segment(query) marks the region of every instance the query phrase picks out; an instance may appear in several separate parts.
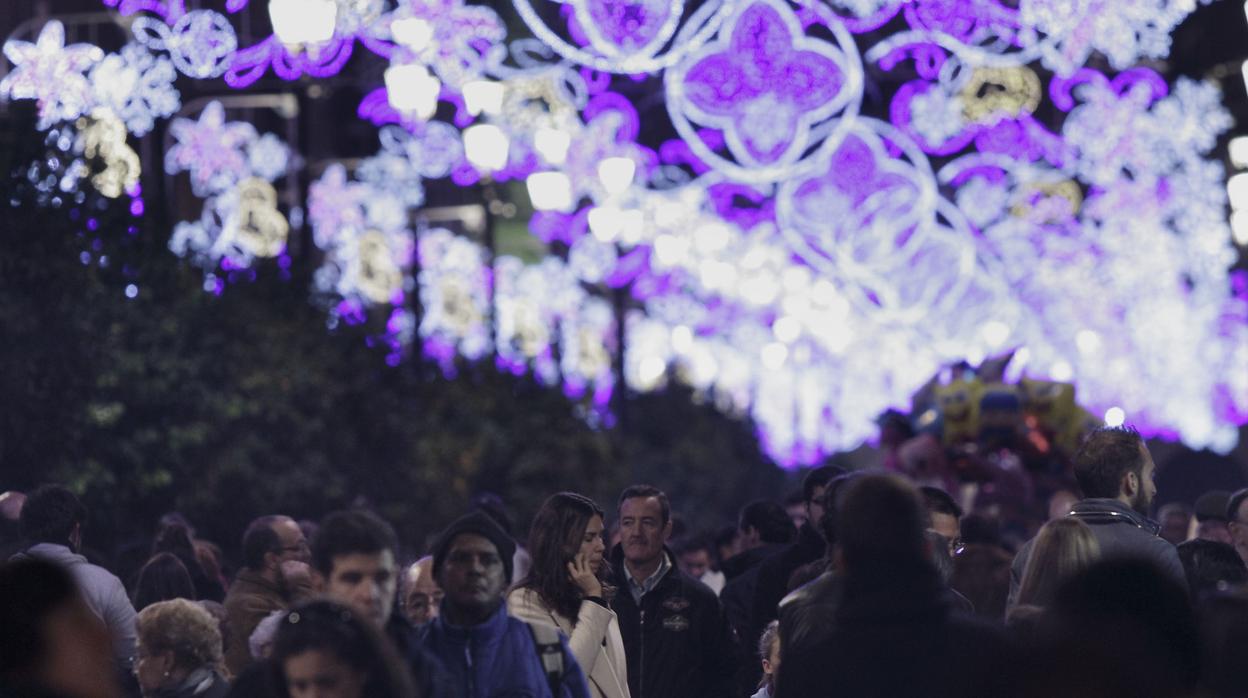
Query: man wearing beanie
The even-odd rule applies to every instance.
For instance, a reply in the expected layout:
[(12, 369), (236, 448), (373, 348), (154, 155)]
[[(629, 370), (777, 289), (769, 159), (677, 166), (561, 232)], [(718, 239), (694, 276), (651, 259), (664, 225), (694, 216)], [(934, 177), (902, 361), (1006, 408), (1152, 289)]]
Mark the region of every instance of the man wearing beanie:
[(515, 542), (491, 519), (479, 510), (459, 519), (440, 535), (433, 556), (433, 575), (445, 593), (440, 615), (422, 629), (421, 647), (442, 661), (463, 698), (482, 698), (495, 695), (528, 695), (540, 698), (589, 698), (585, 676), (567, 647), (566, 641), (550, 626), (531, 625), (508, 615), (504, 596), (511, 579)]

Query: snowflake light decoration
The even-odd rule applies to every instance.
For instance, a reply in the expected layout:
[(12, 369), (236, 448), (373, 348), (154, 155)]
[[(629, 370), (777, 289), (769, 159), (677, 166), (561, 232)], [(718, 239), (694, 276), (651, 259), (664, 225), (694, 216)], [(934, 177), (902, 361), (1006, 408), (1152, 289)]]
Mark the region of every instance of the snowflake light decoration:
[(170, 124), (170, 134), (176, 142), (166, 153), (165, 168), (168, 175), (185, 171), (190, 173), (193, 192), (202, 197), (222, 193), (234, 185), (244, 177), (250, 165), (246, 150), (258, 137), (256, 129), (247, 122), (225, 122), (225, 109), (219, 101), (213, 101), (205, 106), (197, 121), (179, 117)]
[(125, 124), (127, 131), (141, 137), (151, 131), (156, 119), (170, 116), (181, 107), (180, 97), (173, 84), (177, 74), (172, 63), (168, 58), (154, 56), (140, 44), (125, 45), (120, 54), (108, 55), (91, 69), (90, 78), (96, 104), (111, 109)]
[(65, 31), (62, 22), (53, 20), (45, 24), (35, 43), (12, 39), (4, 44), (3, 53), (14, 66), (13, 70), (0, 81), (0, 95), (9, 99), (37, 99), (39, 104), (39, 130), (45, 130), (57, 122), (75, 119), (87, 111), (93, 103), (90, 83), (84, 73), (92, 66), (104, 58), (104, 53), (100, 48), (90, 44), (65, 45)]
[[(273, 35), (240, 51), (230, 17), (173, 0), (104, 0), (134, 20), (135, 39), (168, 60), (126, 49), (108, 58), (86, 46), (62, 53), (63, 29), (49, 24), (37, 43), (12, 42), (5, 51), (16, 68), (0, 86), (9, 97), (36, 99), (57, 143), (81, 141), (74, 119), (108, 105), (137, 136), (171, 110), (168, 61), (185, 75), (245, 87), (270, 71), (285, 79), (329, 76), (367, 50), (394, 65), (422, 65), (438, 111), (400, 113), (380, 85), (360, 103), (359, 115), (382, 127), (380, 151), (348, 170), (331, 165), (311, 187), (307, 207), (314, 243), (326, 257), (315, 284), (339, 318), (355, 321), (372, 305), (388, 313), (386, 341), (396, 361), (409, 340), (451, 372), (457, 356), (487, 358), (604, 405), (617, 379), (611, 367), (622, 351), (624, 382), (643, 391), (680, 379), (725, 410), (753, 417), (768, 452), (784, 465), (809, 462), (874, 436), (876, 413), (904, 405), (945, 364), (1017, 350), (1013, 371), (1076, 383), (1081, 402), (1099, 411), (1117, 407), (1148, 434), (1176, 434), (1193, 447), (1231, 448), (1237, 423), (1247, 420), (1248, 283), (1229, 283), (1230, 244), (1225, 173), (1211, 151), (1231, 124), (1215, 85), (1180, 79), (1171, 84), (1138, 61), (1166, 57), (1170, 33), (1198, 4), (1195, 0), (719, 0), (512, 0), (531, 37), (513, 37), (493, 9), (456, 0), (337, 0), (333, 39), (316, 46), (285, 46)], [(281, 217), (270, 182), (298, 165), (288, 147), (209, 106), (197, 121), (175, 119), (166, 170), (189, 173), (205, 214), (176, 228), (172, 247), (226, 271), (282, 249)], [(530, 231), (557, 253), (534, 264), (492, 253), (443, 229), (412, 231), (413, 211), (424, 204), (428, 180), (501, 183), (538, 174), (565, 199), (530, 220)], [(70, 145), (55, 171), (31, 175), (47, 191), (68, 193), (90, 179), (82, 147)], [(630, 295), (632, 308), (620, 319), (599, 293), (605, 287)], [(667, 143), (638, 142), (668, 128), (642, 129), (649, 119), (669, 120), (678, 137)], [(883, 99), (862, 99), (867, 69)], [(488, 126), (489, 142), (460, 135), (469, 126)], [(226, 0), (224, 13), (238, 12), (248, 0)], [(660, 83), (651, 100), (632, 97)], [(626, 346), (613, 346), (621, 324)]]

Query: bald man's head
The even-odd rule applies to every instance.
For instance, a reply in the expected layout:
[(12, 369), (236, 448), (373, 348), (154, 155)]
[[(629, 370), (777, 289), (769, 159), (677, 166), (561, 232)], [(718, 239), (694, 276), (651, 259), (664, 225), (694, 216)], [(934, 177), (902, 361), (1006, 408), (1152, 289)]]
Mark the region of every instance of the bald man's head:
[(438, 617), (443, 594), (433, 577), (433, 557), (426, 556), (406, 568), (402, 574), (400, 591), (403, 613), (412, 623), (418, 626), (423, 625)]

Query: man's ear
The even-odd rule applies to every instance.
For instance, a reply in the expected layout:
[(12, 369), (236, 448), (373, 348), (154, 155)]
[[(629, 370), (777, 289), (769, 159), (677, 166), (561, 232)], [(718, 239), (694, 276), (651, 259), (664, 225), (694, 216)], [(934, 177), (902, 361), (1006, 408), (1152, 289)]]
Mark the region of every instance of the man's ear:
[(662, 536), (662, 540), (665, 544), (669, 540), (672, 532), (673, 527), (673, 523), (671, 519), (669, 519), (664, 526)]
[(1140, 477), (1135, 471), (1128, 471), (1124, 476), (1122, 483), (1122, 487), (1123, 493), (1129, 497), (1133, 497), (1140, 491)]

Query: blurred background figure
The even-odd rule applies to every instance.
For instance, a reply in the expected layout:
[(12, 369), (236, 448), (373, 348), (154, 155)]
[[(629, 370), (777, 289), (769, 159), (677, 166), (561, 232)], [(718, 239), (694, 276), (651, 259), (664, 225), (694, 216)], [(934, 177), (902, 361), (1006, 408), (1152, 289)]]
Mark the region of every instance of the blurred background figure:
[(1171, 502), (1161, 507), (1158, 512), (1157, 519), (1161, 527), (1158, 535), (1165, 540), (1176, 546), (1189, 539), (1193, 517), (1192, 509), (1182, 502)]
[(1227, 510), (1231, 493), (1224, 490), (1212, 490), (1201, 495), (1195, 502), (1194, 512), (1197, 523), (1196, 538), (1231, 544), (1231, 537), (1229, 532)]
[(171, 553), (158, 553), (149, 560), (140, 571), (135, 587), (133, 600), (136, 611), (140, 611), (154, 603), (174, 599), (196, 600), (197, 596), (191, 576), (182, 562)]
[(125, 670), (130, 669), (135, 643), (135, 610), (120, 579), (104, 568), (91, 563), (81, 553), (87, 510), (70, 490), (60, 485), (45, 485), (32, 492), (22, 507), (21, 528), (30, 547), (17, 556), (41, 559), (61, 566), (70, 572), (83, 598), (97, 617), (103, 621), (111, 636), (113, 653), (118, 665)]
[(81, 595), (71, 574), (59, 565), (35, 558), (26, 558), (0, 564), (0, 695), (16, 698), (37, 698), (51, 696), (66, 698), (117, 698), (121, 695), (107, 629)]
[(704, 536), (691, 536), (683, 539), (672, 541), (671, 547), (676, 558), (679, 569), (689, 576), (702, 582), (718, 595), (722, 592), (726, 581), (725, 575), (714, 567), (713, 544)]
[(1177, 550), (1184, 567), (1191, 597), (1197, 604), (1204, 598), (1215, 593), (1241, 589), (1248, 580), (1248, 569), (1232, 545), (1215, 541), (1194, 539), (1178, 546)]
[(438, 617), (443, 596), (442, 592), (433, 576), (433, 556), (425, 556), (406, 568), (400, 579), (400, 598), (402, 602), (402, 611), (412, 624), (419, 627)]
[(307, 569), (310, 558), (310, 549), (302, 531), (292, 518), (280, 515), (270, 515), (255, 519), (248, 526), (242, 538), (243, 566), (235, 578), (225, 599), (230, 635), (227, 641), (226, 664), (230, 674), (237, 675), (251, 662), (249, 639), (259, 622), (274, 611), (288, 609), (296, 599), (296, 592), (300, 587), (298, 579), (292, 578), (292, 573)]
[(757, 692), (753, 694), (752, 698), (771, 698), (775, 691), (774, 682), (775, 674), (780, 665), (780, 650), (779, 621), (773, 621), (766, 626), (762, 635), (757, 649), (763, 676)]
[(153, 603), (142, 610), (137, 617), (138, 644), (134, 671), (145, 698), (222, 698), (229, 690), (225, 679), (222, 640), (216, 619), (202, 607), (194, 602), (181, 598)]
[(1051, 605), (1061, 584), (1086, 569), (1100, 557), (1100, 547), (1090, 527), (1073, 517), (1051, 520), (1043, 526), (1034, 540), (1025, 567), (1016, 605), (1010, 609), (1006, 623), (1023, 635), (1032, 636), (1044, 610)]
[(1248, 564), (1248, 487), (1235, 492), (1229, 500), (1227, 508), (1228, 530), (1231, 536), (1231, 542), (1242, 559)]
[(279, 628), (273, 647), (272, 659), (279, 695), (285, 698), (413, 698), (417, 695), (403, 662), (394, 648), (383, 636), (380, 629), (347, 606), (326, 600), (317, 600), (296, 606), (285, 617)]

